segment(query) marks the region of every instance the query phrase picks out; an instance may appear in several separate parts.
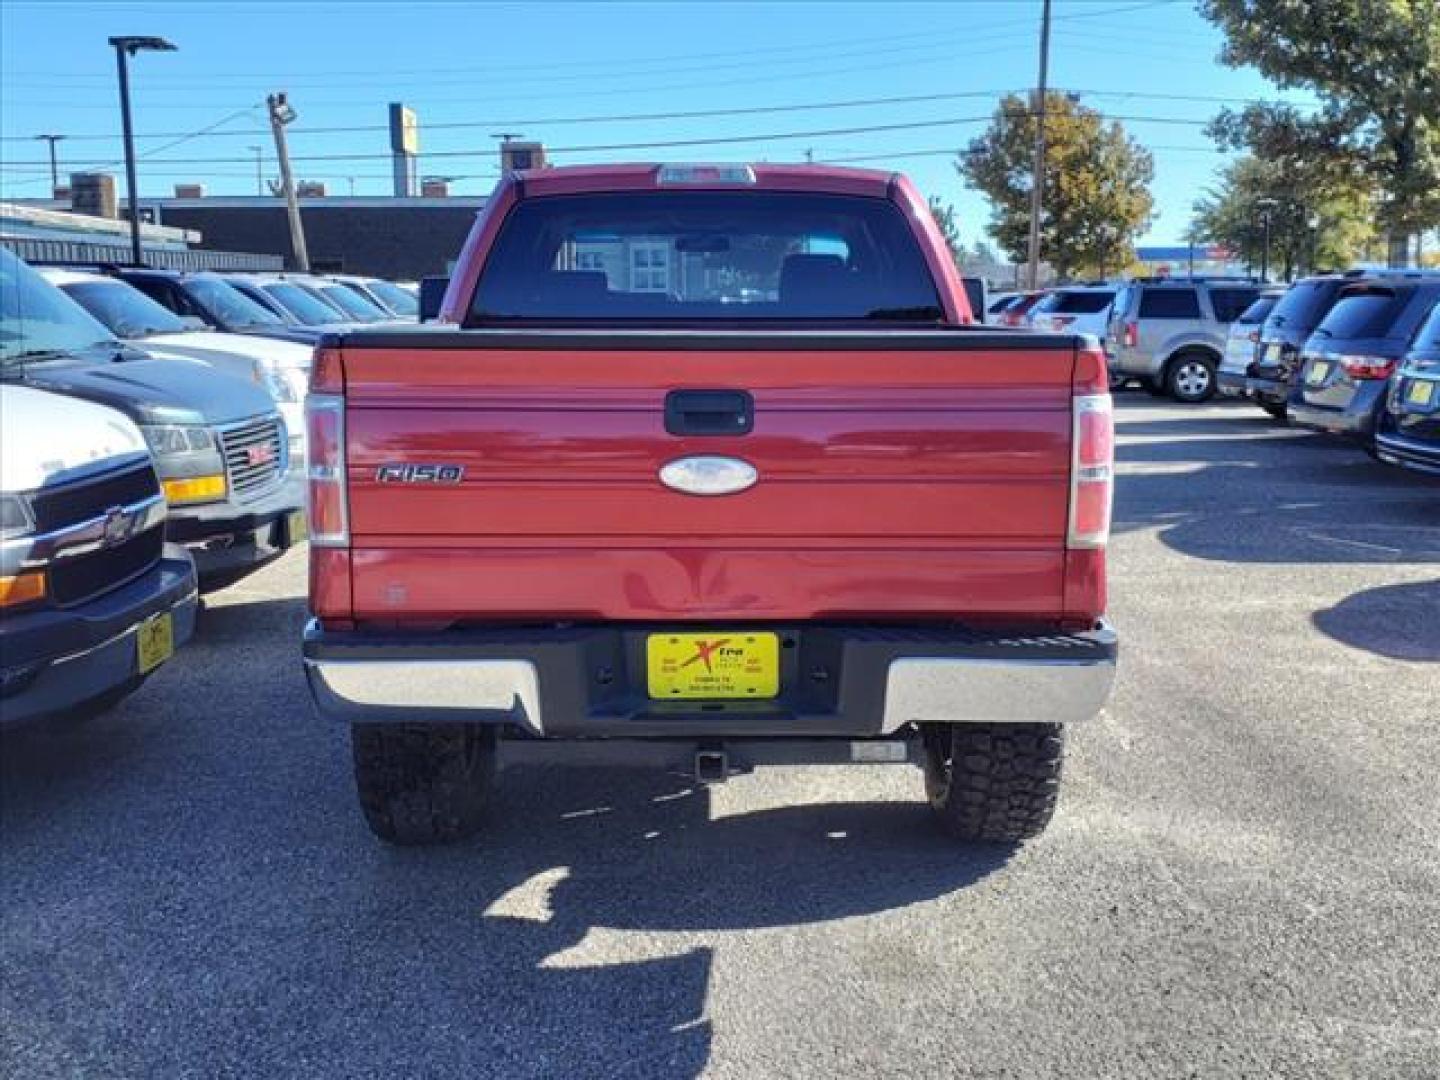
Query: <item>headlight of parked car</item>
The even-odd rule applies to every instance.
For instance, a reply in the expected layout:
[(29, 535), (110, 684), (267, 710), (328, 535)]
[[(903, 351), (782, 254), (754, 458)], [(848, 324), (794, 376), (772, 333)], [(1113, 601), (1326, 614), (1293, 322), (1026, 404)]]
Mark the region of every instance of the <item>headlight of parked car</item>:
[(290, 377), (291, 373), (285, 370), (276, 368), (269, 368), (264, 371), (263, 383), (274, 400), (281, 403), (296, 403), (303, 399), (303, 390), (298, 391), (294, 380)]
[(151, 451), (157, 458), (215, 450), (215, 441), (212, 433), (206, 426), (172, 425), (157, 426), (147, 425), (142, 430)]
[[(48, 580), (45, 570), (19, 570), (10, 566), (10, 559), (6, 558), (6, 567), (0, 570), (0, 610), (9, 611), (44, 600), (48, 590)], [(35, 531), (36, 525), (28, 501), (22, 495), (0, 495), (0, 541), (22, 537)]]
[(142, 431), (153, 454), (166, 498), (172, 506), (220, 501), (226, 497), (228, 489), (223, 462), (218, 452), (215, 436), (209, 428), (195, 425), (142, 425)]
[(34, 531), (35, 525), (28, 502), (22, 495), (0, 495), (0, 539), (9, 539), (27, 534)]

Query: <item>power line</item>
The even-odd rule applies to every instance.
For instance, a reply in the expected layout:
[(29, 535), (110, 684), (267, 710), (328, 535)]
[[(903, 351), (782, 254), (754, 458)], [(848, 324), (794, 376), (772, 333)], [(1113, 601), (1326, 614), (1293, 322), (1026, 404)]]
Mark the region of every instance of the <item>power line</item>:
[[(1015, 90), (979, 90), (737, 108), (700, 109), (682, 111), (500, 119), (427, 123), (422, 126), (426, 131), (513, 127), (551, 126), (701, 119), (926, 103), (989, 97), (1001, 97)], [(1143, 91), (1057, 88), (1057, 92), (1066, 92), (1104, 98), (1252, 105), (1286, 105), (1301, 108), (1319, 108), (1317, 104), (1280, 98), (1214, 96)], [(263, 128), (180, 133), (162, 132), (136, 136), (141, 140), (177, 138), (258, 136), (268, 134)], [(353, 134), (389, 131), (388, 123), (296, 128), (303, 135)], [(114, 141), (116, 135), (66, 135), (67, 141)], [(33, 142), (33, 136), (0, 136), (0, 142)]]
[[(887, 124), (703, 138), (547, 147), (549, 154), (584, 153), (729, 145), (743, 143), (776, 141), (933, 128), (985, 122), (993, 119), (995, 114)], [(1154, 124), (1204, 127), (1211, 122), (1207, 119), (1098, 113), (1101, 120)], [(392, 155), (387, 152), (377, 153), (297, 155), (295, 161), (344, 161), (389, 160)], [(246, 159), (233, 157), (155, 159), (155, 163), (179, 165), (236, 164)], [(492, 147), (433, 151), (421, 155), (422, 158), (464, 157), (493, 152)], [(1030, 110), (1014, 110), (1003, 114), (1014, 119), (1033, 115)], [(45, 163), (37, 160), (10, 162), (10, 164), (35, 166)]]
[[(575, 125), (601, 123), (651, 122), (827, 110), (959, 100), (1002, 96), (1013, 91), (999, 90), (980, 90), (889, 97), (737, 108), (705, 109), (673, 112), (641, 113), (588, 116), (572, 116), (428, 123), (421, 126), (426, 131), (468, 129)], [(368, 124), (348, 126), (297, 128), (297, 132), (306, 135), (344, 133), (389, 132), (389, 124)], [(218, 134), (226, 137), (249, 136), (268, 134), (264, 129), (238, 129)], [(70, 141), (112, 139), (113, 135), (67, 136)], [(158, 133), (136, 137), (146, 139), (171, 138), (177, 133)], [(34, 141), (31, 136), (6, 136), (1, 141)], [(193, 138), (198, 134), (191, 132), (182, 137)]]

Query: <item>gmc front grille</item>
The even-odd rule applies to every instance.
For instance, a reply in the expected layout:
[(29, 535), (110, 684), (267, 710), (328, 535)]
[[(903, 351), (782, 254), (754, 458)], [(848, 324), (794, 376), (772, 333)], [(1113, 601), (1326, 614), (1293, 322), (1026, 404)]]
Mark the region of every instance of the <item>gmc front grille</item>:
[(253, 500), (276, 489), (283, 479), (288, 449), (285, 445), (279, 418), (272, 416), (221, 431), (221, 441), (231, 497), (242, 501)]

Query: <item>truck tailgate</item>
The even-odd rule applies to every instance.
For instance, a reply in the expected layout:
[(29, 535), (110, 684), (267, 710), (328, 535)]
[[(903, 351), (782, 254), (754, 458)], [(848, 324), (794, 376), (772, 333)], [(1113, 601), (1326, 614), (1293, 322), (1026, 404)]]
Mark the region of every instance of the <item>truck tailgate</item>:
[[(698, 620), (1056, 615), (1062, 611), (1070, 466), (1072, 377), (1078, 338), (953, 330), (822, 333), (487, 331), (356, 334), (339, 342), (345, 382), (353, 609), (359, 618)], [(663, 419), (667, 393), (688, 389), (743, 390), (753, 397), (753, 430), (746, 434), (674, 435)], [(665, 464), (690, 455), (721, 455), (749, 462), (760, 477), (749, 490), (722, 496), (695, 496), (668, 489), (657, 476)], [(457, 483), (406, 477), (382, 467), (418, 464), (463, 468)]]

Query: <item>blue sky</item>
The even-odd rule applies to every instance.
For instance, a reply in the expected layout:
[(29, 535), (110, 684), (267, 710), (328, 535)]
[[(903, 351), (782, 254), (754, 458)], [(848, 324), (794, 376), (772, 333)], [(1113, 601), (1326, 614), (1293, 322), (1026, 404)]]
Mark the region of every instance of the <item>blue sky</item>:
[[(514, 131), (547, 144), (556, 163), (616, 160), (804, 160), (847, 160), (909, 173), (925, 191), (956, 204), (967, 241), (984, 234), (986, 204), (956, 176), (952, 152), (980, 132), (1000, 93), (1034, 84), (1040, 0), (933, 3), (616, 3), (494, 4), (352, 0), (346, 3), (196, 0), (140, 3), (4, 0), (0, 14), (0, 197), (43, 196), (49, 179), (41, 133), (62, 133), (61, 166), (104, 165), (121, 157), (113, 54), (105, 40), (114, 33), (168, 36), (179, 52), (138, 56), (132, 74), (142, 194), (167, 194), (176, 181), (199, 180), (212, 195), (255, 193), (255, 147), (260, 147), (266, 176), (274, 176), (273, 149), (262, 111), (266, 92), (285, 89), (301, 116), (290, 131), (299, 177), (327, 181), (335, 194), (386, 194), (390, 189), (386, 105), (401, 99), (420, 113), (422, 173), (455, 176), (454, 192), (486, 193), (495, 181), (494, 132)], [(1183, 236), (1194, 200), (1224, 160), (1203, 135), (1202, 123), (1229, 100), (1291, 98), (1251, 70), (1229, 70), (1217, 62), (1221, 38), (1187, 0), (1055, 0), (1050, 83), (1115, 118), (1155, 154), (1157, 219), (1144, 241), (1170, 244)], [(626, 116), (784, 107), (933, 95), (944, 99), (716, 116), (626, 120)], [(742, 137), (752, 141), (709, 146), (603, 149), (620, 144)]]

